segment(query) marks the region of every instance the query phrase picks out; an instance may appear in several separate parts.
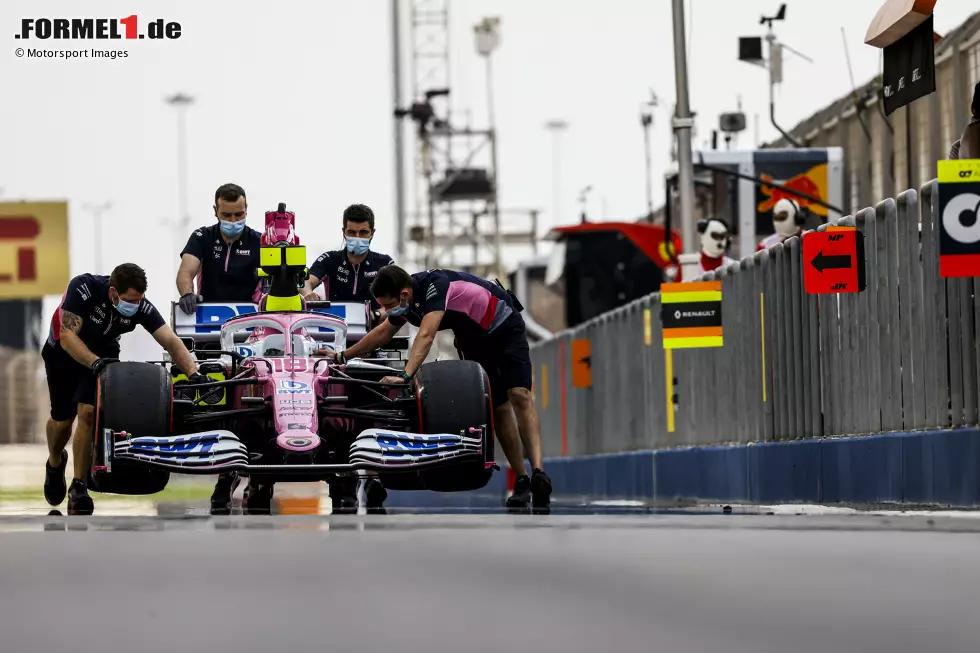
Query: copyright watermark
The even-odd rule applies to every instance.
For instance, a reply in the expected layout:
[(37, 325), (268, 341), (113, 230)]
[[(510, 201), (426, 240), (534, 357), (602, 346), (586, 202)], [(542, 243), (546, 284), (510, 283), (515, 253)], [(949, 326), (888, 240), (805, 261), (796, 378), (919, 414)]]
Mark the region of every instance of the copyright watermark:
[(127, 58), (130, 54), (124, 50), (101, 50), (95, 49), (73, 50), (53, 50), (30, 48), (26, 49), (22, 48), (16, 48), (14, 53), (17, 58), (42, 59), (106, 59), (113, 60), (121, 58)]
[[(78, 40), (101, 39), (159, 39), (172, 40), (180, 38), (182, 29), (180, 23), (159, 18), (143, 23), (136, 14), (121, 18), (22, 18), (20, 31), (14, 34), (15, 39), (35, 39)], [(145, 23), (146, 30), (141, 29)]]

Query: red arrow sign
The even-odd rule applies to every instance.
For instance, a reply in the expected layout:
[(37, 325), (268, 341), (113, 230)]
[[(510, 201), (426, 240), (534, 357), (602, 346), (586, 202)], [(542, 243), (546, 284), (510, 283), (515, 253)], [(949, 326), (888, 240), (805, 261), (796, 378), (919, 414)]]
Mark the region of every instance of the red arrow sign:
[(802, 240), (802, 249), (805, 291), (810, 294), (832, 294), (863, 291), (866, 287), (863, 233), (853, 228), (829, 230), (825, 232), (806, 232)]

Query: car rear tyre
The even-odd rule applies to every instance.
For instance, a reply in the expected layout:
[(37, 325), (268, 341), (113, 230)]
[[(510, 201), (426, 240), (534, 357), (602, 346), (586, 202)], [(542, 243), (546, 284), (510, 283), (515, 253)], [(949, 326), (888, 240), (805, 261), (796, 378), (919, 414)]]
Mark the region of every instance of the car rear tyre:
[[(105, 460), (100, 430), (107, 428), (117, 431), (126, 431), (140, 436), (161, 437), (169, 435), (172, 404), (171, 379), (165, 367), (149, 363), (135, 362), (119, 362), (108, 365), (100, 376), (95, 419), (97, 460)], [(153, 494), (162, 491), (170, 479), (169, 471), (145, 468), (114, 460), (111, 473), (101, 471), (90, 475), (90, 487), (97, 492), (133, 495)]]
[[(455, 434), (484, 426), (484, 458), (478, 461), (452, 464), (419, 473), (417, 483), (425, 489), (442, 492), (455, 492), (479, 489), (486, 486), (492, 475), (492, 469), (488, 469), (485, 463), (494, 461), (494, 436), (492, 430), (492, 409), (488, 378), (481, 366), (473, 361), (447, 360), (423, 364), (416, 377), (416, 389), (419, 399), (420, 432), (428, 434), (446, 433)], [(409, 478), (396, 478), (383, 481), (387, 488), (395, 490), (413, 483)]]

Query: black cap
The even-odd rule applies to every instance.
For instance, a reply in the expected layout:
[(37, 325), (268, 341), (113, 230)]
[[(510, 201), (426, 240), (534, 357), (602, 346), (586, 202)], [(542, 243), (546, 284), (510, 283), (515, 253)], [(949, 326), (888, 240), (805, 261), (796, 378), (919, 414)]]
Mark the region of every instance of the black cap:
[(974, 91), (973, 98), (971, 106), (972, 112), (975, 117), (980, 117), (980, 97), (980, 81), (975, 86)]

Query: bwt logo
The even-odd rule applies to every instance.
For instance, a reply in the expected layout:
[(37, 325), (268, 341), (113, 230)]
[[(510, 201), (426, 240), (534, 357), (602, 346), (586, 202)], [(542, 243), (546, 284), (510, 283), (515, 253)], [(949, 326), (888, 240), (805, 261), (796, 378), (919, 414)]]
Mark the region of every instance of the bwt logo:
[[(245, 304), (239, 305), (226, 304), (222, 305), (198, 306), (195, 317), (196, 322), (195, 333), (212, 333), (220, 331), (221, 326), (228, 320), (239, 316), (257, 312), (257, 307), (253, 304)], [(346, 315), (346, 306), (340, 305), (324, 309), (318, 308), (312, 312), (321, 313), (344, 319)], [(318, 331), (327, 332), (333, 330), (322, 326)], [(0, 239), (4, 238), (0, 234)]]
[[(34, 241), (40, 233), (40, 224), (33, 216), (13, 216), (0, 219), (0, 243), (11, 241)], [(36, 247), (25, 244), (17, 247), (17, 268), (16, 275), (0, 273), (0, 283), (9, 283), (13, 281), (37, 281)]]
[[(181, 25), (176, 22), (165, 22), (163, 18), (148, 22), (146, 34), (140, 32), (138, 15), (131, 15), (124, 18), (104, 18), (100, 19), (86, 18), (79, 19), (53, 18), (22, 18), (20, 33), (15, 34), (15, 39), (55, 39), (60, 40), (123, 39), (178, 39), (181, 35)], [(120, 29), (120, 24), (124, 29), (124, 33)]]
[[(228, 320), (243, 315), (256, 312), (256, 306), (252, 304), (234, 305), (229, 304), (225, 305), (201, 306), (197, 307), (195, 319), (198, 326), (194, 329), (196, 333), (207, 333), (220, 331), (220, 327)], [(213, 324), (216, 326), (203, 326)]]

